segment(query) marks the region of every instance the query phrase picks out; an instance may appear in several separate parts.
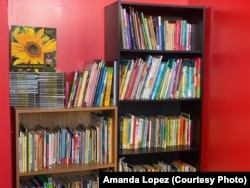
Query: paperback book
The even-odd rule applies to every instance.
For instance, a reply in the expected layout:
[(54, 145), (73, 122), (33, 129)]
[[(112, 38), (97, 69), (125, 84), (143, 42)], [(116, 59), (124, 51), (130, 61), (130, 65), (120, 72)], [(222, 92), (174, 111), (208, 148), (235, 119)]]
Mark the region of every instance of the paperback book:
[(11, 28), (11, 70), (14, 72), (56, 72), (56, 28), (38, 27), (26, 26), (12, 25)]

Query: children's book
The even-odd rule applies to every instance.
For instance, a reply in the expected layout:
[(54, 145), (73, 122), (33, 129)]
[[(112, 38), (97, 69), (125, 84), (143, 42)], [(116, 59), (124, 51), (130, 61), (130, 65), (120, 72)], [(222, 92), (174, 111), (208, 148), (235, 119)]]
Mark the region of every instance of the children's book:
[(16, 72), (56, 72), (56, 28), (38, 27), (26, 26), (12, 25), (11, 28), (11, 71)]

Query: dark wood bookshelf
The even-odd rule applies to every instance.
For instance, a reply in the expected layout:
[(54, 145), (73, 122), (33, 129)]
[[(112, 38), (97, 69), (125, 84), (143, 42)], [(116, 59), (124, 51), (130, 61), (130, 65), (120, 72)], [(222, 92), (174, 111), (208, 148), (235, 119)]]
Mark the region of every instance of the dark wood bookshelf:
[[(199, 172), (200, 168), (201, 141), (202, 118), (203, 78), (204, 56), (205, 16), (206, 7), (202, 6), (187, 6), (177, 5), (145, 3), (129, 2), (118, 1), (105, 6), (105, 61), (114, 61), (121, 62), (121, 60), (126, 59), (144, 58), (148, 55), (154, 56), (159, 55), (163, 55), (163, 60), (167, 60), (171, 58), (200, 58), (201, 60), (200, 74), (201, 78), (200, 83), (200, 98), (173, 98), (158, 100), (121, 100), (117, 99), (118, 103), (118, 127), (120, 117), (127, 113), (138, 115), (155, 115), (162, 114), (169, 116), (179, 115), (180, 112), (186, 112), (190, 114), (193, 128), (192, 131), (192, 144), (189, 146), (172, 146), (165, 148), (156, 148), (124, 149), (118, 148), (118, 154), (118, 158), (124, 158), (125, 161), (130, 163), (155, 162), (158, 160), (163, 160), (170, 161), (177, 158), (194, 165)], [(182, 20), (186, 20), (195, 26), (195, 36), (192, 40), (192, 47), (188, 50), (159, 50), (137, 49), (124, 49), (121, 42), (122, 36), (120, 29), (121, 21), (121, 12), (120, 7), (124, 8), (129, 14), (129, 8), (132, 7), (137, 11), (142, 12), (146, 15), (156, 16), (160, 16), (165, 19), (174, 20), (180, 19)], [(119, 96), (119, 83), (117, 80), (117, 90), (116, 96)], [(118, 147), (120, 146), (120, 134), (118, 131)]]

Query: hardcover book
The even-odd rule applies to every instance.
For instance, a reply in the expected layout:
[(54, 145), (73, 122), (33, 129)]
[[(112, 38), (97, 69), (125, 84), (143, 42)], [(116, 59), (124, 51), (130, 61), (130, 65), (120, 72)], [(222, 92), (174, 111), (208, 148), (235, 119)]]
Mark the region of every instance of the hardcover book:
[(11, 70), (14, 72), (56, 72), (56, 28), (37, 27), (27, 26), (11, 25)]

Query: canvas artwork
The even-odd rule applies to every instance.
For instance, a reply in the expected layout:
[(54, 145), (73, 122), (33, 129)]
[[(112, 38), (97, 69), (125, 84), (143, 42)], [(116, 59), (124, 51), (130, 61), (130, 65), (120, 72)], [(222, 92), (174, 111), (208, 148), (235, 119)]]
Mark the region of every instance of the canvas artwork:
[(16, 72), (56, 72), (56, 28), (36, 27), (26, 26), (12, 25), (11, 28), (11, 71)]

